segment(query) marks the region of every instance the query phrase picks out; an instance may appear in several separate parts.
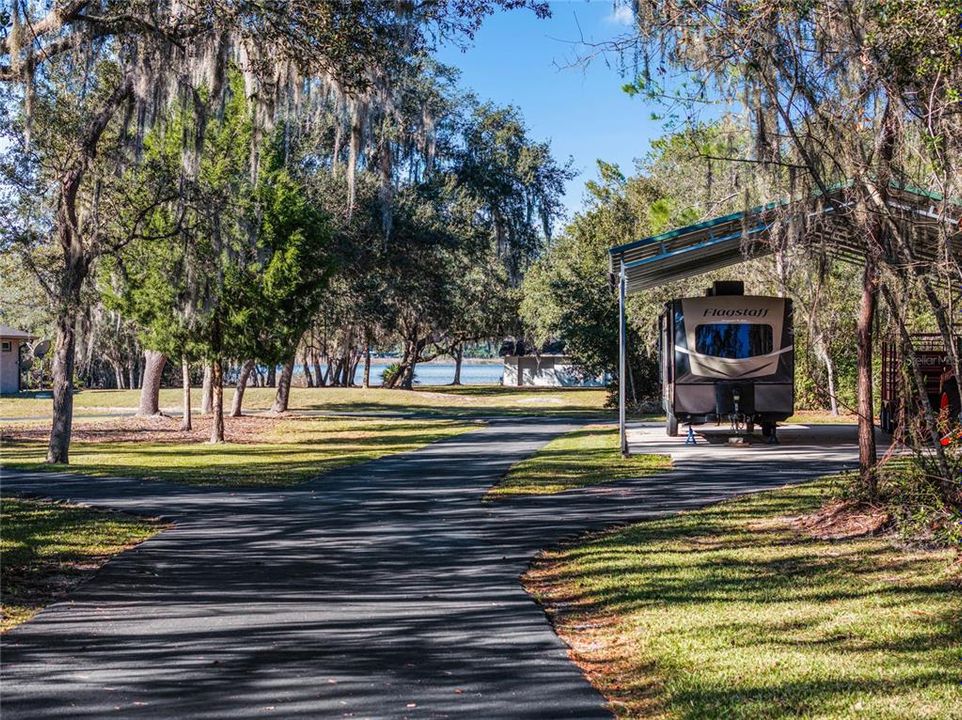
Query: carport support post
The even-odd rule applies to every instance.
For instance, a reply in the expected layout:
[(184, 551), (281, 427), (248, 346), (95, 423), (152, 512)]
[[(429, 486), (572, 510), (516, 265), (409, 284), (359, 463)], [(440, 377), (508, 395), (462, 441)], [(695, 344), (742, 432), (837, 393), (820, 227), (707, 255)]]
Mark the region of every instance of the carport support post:
[(629, 452), (626, 434), (626, 386), (627, 382), (626, 363), (626, 278), (624, 265), (622, 262), (619, 277), (619, 360), (618, 381), (619, 403), (619, 444), (622, 457), (628, 457)]

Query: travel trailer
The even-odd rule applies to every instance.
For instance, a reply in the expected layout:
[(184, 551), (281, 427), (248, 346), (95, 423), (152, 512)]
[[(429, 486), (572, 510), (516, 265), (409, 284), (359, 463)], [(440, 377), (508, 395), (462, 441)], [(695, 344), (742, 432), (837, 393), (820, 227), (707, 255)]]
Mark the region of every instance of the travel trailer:
[(730, 420), (736, 429), (751, 432), (758, 423), (764, 436), (776, 442), (776, 423), (790, 417), (794, 410), (794, 351), (791, 301), (782, 297), (745, 296), (742, 282), (716, 282), (704, 297), (681, 298), (669, 301), (659, 319), (659, 357), (667, 432), (671, 436), (677, 436), (679, 423), (692, 424)]

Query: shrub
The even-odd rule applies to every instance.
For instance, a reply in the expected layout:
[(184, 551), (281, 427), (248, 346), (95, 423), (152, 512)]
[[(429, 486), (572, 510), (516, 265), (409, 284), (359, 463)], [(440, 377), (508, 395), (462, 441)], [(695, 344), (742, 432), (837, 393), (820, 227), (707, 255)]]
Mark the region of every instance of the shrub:
[(390, 385), (398, 376), (401, 370), (401, 365), (395, 362), (385, 367), (382, 373), (382, 384), (386, 386)]
[[(934, 478), (926, 467), (927, 463), (916, 458), (898, 458), (879, 467), (879, 501), (891, 516), (893, 528), (904, 541), (938, 547), (962, 547), (962, 507), (946, 500), (938, 488), (938, 478)], [(843, 493), (849, 497), (862, 498), (862, 489), (856, 473), (851, 475), (852, 482)], [(953, 448), (950, 460), (958, 461), (958, 453)]]

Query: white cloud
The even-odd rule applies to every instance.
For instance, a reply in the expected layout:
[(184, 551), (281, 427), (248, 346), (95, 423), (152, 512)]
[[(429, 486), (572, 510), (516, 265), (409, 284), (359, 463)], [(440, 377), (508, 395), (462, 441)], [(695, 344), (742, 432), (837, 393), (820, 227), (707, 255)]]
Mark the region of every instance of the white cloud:
[(625, 3), (619, 3), (614, 6), (612, 11), (605, 19), (608, 23), (628, 26), (633, 24), (634, 20), (634, 15), (630, 5)]

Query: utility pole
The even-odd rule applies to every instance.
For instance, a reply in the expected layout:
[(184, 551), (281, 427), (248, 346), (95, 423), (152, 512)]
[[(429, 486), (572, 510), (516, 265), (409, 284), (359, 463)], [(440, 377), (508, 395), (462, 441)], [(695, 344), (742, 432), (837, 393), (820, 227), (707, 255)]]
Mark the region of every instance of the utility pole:
[(627, 363), (626, 358), (626, 277), (624, 264), (622, 260), (619, 276), (619, 367), (618, 374), (619, 396), (619, 444), (622, 457), (628, 457), (629, 453), (626, 432), (626, 388), (627, 376), (626, 367)]

